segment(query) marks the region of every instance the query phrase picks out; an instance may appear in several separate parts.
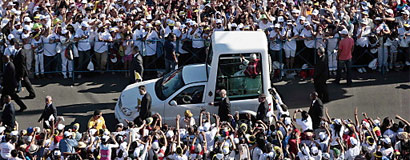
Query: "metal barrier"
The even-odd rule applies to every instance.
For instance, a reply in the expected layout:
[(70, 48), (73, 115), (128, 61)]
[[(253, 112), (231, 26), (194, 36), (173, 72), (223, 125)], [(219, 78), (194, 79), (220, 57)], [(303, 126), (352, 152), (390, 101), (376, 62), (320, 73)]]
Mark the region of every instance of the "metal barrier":
[[(97, 66), (95, 54), (100, 54), (93, 51), (95, 46), (91, 46), (88, 57), (82, 57), (93, 62), (95, 70), (91, 71), (84, 69), (85, 67), (77, 68), (80, 66), (86, 66), (89, 64), (77, 64), (73, 62), (72, 69), (67, 69), (67, 72), (71, 72), (73, 82), (77, 74), (92, 72), (127, 72), (129, 71), (122, 68), (123, 62), (123, 58), (125, 55), (126, 48), (119, 47), (125, 42), (119, 40), (111, 43), (107, 42), (103, 45), (107, 45), (108, 49), (108, 53), (107, 62), (105, 70), (100, 70)], [(165, 58), (164, 45), (165, 39), (159, 39), (145, 40), (139, 39), (137, 40), (128, 40), (133, 42), (133, 45), (138, 45), (140, 52), (145, 58), (147, 55), (147, 50), (155, 51), (153, 55), (155, 57), (148, 62), (144, 62), (144, 71), (151, 72), (161, 72), (163, 75), (165, 70), (163, 63)], [(186, 51), (188, 55), (184, 62), (180, 62), (178, 66), (204, 61), (208, 53), (207, 51), (211, 40), (198, 40), (204, 43), (202, 48), (193, 48), (192, 45), (193, 41), (189, 39), (184, 39), (183, 41), (177, 40), (175, 45), (176, 52), (179, 53)], [(296, 67), (292, 68), (279, 67), (280, 74), (278, 78), (283, 78), (284, 73), (288, 71), (294, 71), (309, 70), (313, 69), (317, 58), (316, 47), (310, 49), (305, 46), (297, 45), (295, 57), (303, 64), (308, 64), (307, 68)], [(63, 51), (62, 53), (58, 53), (53, 57), (51, 61), (44, 62), (44, 68), (55, 67), (51, 69), (51, 71), (44, 72), (44, 74), (55, 73), (62, 73), (61, 67)], [(280, 43), (279, 58), (279, 63), (284, 66), (283, 50), (285, 41), (279, 40), (274, 43)], [(364, 52), (362, 55), (358, 56), (352, 64), (352, 68), (367, 67), (367, 65), (357, 65), (355, 62), (363, 56), (369, 56), (376, 57), (368, 52)], [(381, 59), (387, 59), (383, 43), (382, 50)], [(117, 62), (113, 64), (110, 60), (110, 56), (117, 56)], [(385, 74), (385, 63), (381, 63), (380, 67), (382, 70), (382, 74)], [(307, 50), (313, 50), (312, 55), (306, 55), (302, 54)], [(78, 43), (90, 43), (90, 41), (87, 42), (81, 41), (79, 42), (74, 42), (69, 45), (77, 45), (78, 50)], [(324, 40), (321, 38), (315, 38), (315, 47), (319, 40)], [(299, 44), (303, 43), (303, 40), (297, 40)], [(72, 61), (78, 61), (78, 56)], [(156, 43), (154, 50), (152, 43)], [(311, 57), (306, 57), (308, 56), (313, 56), (313, 62)], [(269, 45), (272, 44), (269, 39)], [(34, 72), (35, 74), (39, 74), (38, 72)], [(52, 66), (57, 63), (57, 66)], [(327, 50), (326, 46), (323, 47)], [(269, 46), (268, 46), (269, 50), (271, 51)], [(102, 49), (99, 48), (95, 50)]]

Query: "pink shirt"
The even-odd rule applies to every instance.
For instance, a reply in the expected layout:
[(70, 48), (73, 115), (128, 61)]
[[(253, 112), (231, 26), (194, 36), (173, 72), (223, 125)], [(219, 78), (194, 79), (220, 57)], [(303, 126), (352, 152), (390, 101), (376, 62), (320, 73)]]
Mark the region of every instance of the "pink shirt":
[(354, 40), (352, 38), (348, 37), (346, 38), (342, 38), (344, 39), (340, 40), (339, 45), (339, 51), (340, 51), (338, 59), (341, 60), (348, 60), (352, 58), (352, 49), (354, 45)]

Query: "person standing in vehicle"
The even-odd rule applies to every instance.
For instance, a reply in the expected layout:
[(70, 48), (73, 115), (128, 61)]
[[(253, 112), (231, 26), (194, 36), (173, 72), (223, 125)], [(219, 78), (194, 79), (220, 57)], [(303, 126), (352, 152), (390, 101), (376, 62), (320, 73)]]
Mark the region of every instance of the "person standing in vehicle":
[(141, 125), (143, 121), (144, 120), (149, 117), (151, 117), (151, 104), (152, 102), (151, 97), (149, 93), (148, 94), (144, 85), (141, 86), (139, 86), (139, 91), (142, 96), (143, 96), (141, 101), (141, 105), (139, 111), (139, 116), (134, 120), (137, 125)]
[(228, 114), (231, 114), (231, 104), (228, 97), (227, 96), (227, 91), (225, 89), (221, 89), (219, 95), (220, 93), (221, 100), (215, 104), (212, 102), (211, 101), (210, 105), (214, 105), (219, 107), (218, 110), (218, 116), (219, 116), (221, 121), (229, 121), (229, 117)]

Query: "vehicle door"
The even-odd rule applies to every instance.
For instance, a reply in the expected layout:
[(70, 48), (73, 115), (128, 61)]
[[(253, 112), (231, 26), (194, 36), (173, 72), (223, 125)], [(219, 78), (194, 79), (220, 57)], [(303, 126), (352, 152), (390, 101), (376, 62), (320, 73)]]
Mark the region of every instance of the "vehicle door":
[(164, 117), (166, 121), (171, 121), (171, 124), (173, 124), (172, 121), (175, 121), (175, 116), (179, 114), (182, 120), (183, 118), (186, 110), (190, 110), (193, 114), (196, 119), (199, 118), (200, 109), (205, 107), (204, 98), (205, 83), (196, 83), (194, 84), (190, 84), (185, 86), (179, 90), (171, 96), (165, 101), (165, 110)]

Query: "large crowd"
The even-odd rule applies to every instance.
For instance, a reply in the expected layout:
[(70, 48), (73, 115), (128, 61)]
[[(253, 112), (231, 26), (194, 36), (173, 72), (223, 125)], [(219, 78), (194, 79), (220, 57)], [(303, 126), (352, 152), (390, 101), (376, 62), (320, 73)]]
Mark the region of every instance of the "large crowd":
[(337, 118), (330, 115), (315, 92), (311, 93), (312, 105), (308, 110), (297, 109), (291, 114), (276, 91), (272, 91), (275, 105), (275, 111), (267, 109), (263, 115), (259, 110), (264, 107), (266, 97), (262, 94), (259, 98), (260, 105), (256, 116), (249, 114), (240, 115), (239, 112), (213, 114), (202, 109), (199, 115), (194, 115), (190, 110), (186, 110), (183, 116), (177, 114), (173, 125), (165, 123), (161, 115), (156, 113), (151, 115), (148, 108), (148, 116), (140, 122), (139, 120), (118, 123), (113, 130), (108, 130), (105, 122), (103, 113), (99, 110), (95, 111), (85, 127), (77, 123), (65, 127), (64, 117), (57, 116), (58, 109), (53, 104), (52, 98), (48, 95), (45, 99), (45, 108), (38, 121), (43, 123), (43, 129), (36, 127), (20, 128), (14, 117), (9, 114), (15, 106), (10, 102), (10, 98), (6, 98), (5, 106), (2, 116), (2, 124), (0, 128), (0, 158), (11, 160), (27, 160), (44, 159), (48, 160), (61, 159), (77, 160), (82, 159), (119, 160), (126, 159), (151, 160), (155, 159), (188, 160), (206, 159), (219, 160), (264, 160), (268, 159), (331, 160), (342, 159), (351, 160), (361, 159), (382, 160), (404, 160), (410, 158), (410, 122), (398, 115), (394, 119), (387, 117), (383, 119), (368, 117), (364, 111), (360, 116), (357, 107), (354, 112), (354, 119)]
[[(18, 103), (23, 111), (25, 106), (15, 93), (15, 87), (27, 86), (31, 98), (36, 97), (27, 76), (32, 74), (37, 78), (54, 77), (61, 73), (64, 78), (72, 78), (75, 72), (79, 79), (85, 71), (129, 70), (126, 74), (132, 84), (137, 79), (153, 78), (187, 64), (205, 62), (210, 45), (210, 37), (214, 31), (264, 31), (269, 39), (269, 49), (272, 60), (283, 64), (285, 69), (293, 69), (314, 67), (317, 60), (315, 49), (326, 55), (327, 67), (331, 74), (340, 68), (341, 60), (349, 69), (353, 63), (361, 74), (370, 69), (384, 71), (394, 70), (398, 71), (410, 63), (409, 57), (410, 30), (409, 7), (406, 0), (328, 0), (324, 1), (274, 0), (264, 0), (260, 1), (242, 0), (229, 1), (225, 0), (100, 0), (0, 0), (0, 51), (3, 57), (1, 71), (9, 73), (13, 62), (16, 67), (15, 79), (10, 80), (10, 75), (3, 75), (2, 103), (10, 114), (15, 112), (10, 106), (11, 97)], [(250, 115), (240, 119), (239, 113), (234, 113), (221, 122), (218, 115), (203, 111), (196, 120), (188, 110), (183, 117), (176, 116), (176, 128), (162, 122), (161, 115), (156, 114), (143, 120), (142, 125), (131, 122), (118, 124), (115, 130), (108, 131), (101, 112), (97, 110), (87, 125), (80, 128), (87, 131), (81, 134), (79, 123), (69, 128), (64, 126), (63, 118), (51, 113), (58, 112), (50, 106), (52, 100), (49, 96), (46, 100), (46, 109), (52, 109), (42, 114), (43, 129), (36, 127), (21, 129), (12, 118), (2, 119), (0, 153), (0, 159), (207, 159), (410, 159), (409, 135), (410, 123), (399, 116), (394, 117), (399, 120), (371, 118), (364, 114), (360, 120), (356, 109), (354, 120), (331, 117), (324, 111), (311, 112), (298, 110), (292, 115), (277, 96), (276, 114), (272, 114), (273, 121), (254, 120)], [(338, 42), (347, 37), (351, 38), (353, 45), (350, 57), (341, 57), (341, 49), (347, 45)], [(158, 73), (157, 68), (166, 69)]]

